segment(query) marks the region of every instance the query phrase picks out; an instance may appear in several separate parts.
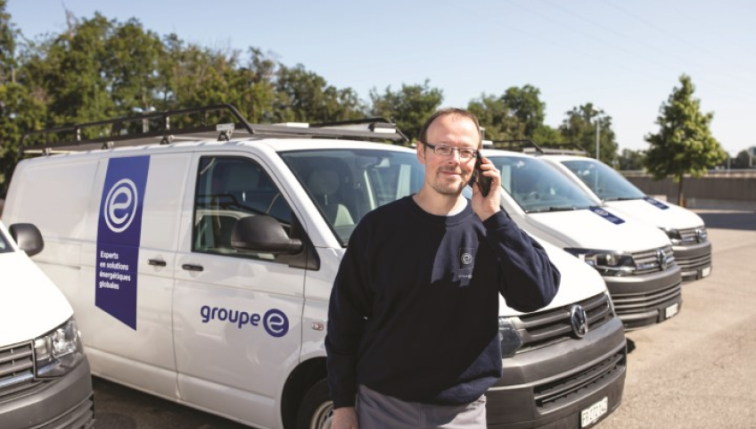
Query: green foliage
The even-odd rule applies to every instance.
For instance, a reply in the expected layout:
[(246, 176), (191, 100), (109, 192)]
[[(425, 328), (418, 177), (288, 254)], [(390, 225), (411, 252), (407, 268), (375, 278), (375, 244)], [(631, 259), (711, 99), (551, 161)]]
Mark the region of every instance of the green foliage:
[[(301, 66), (286, 67), (257, 48), (250, 47), (246, 53), (234, 50), (213, 49), (186, 43), (173, 33), (163, 37), (145, 29), (136, 18), (122, 23), (97, 14), (88, 19), (78, 19), (67, 11), (68, 29), (58, 34), (47, 34), (39, 43), (27, 42), (20, 53), (16, 53), (18, 32), (14, 29), (6, 10), (6, 0), (0, 0), (0, 155), (0, 196), (4, 195), (7, 180), (18, 160), (18, 148), (23, 132), (66, 125), (139, 115), (145, 112), (171, 110), (225, 103), (235, 105), (248, 121), (264, 123), (290, 121), (327, 122), (363, 117), (368, 108), (352, 88), (340, 89), (328, 84), (325, 79)], [(126, 130), (106, 127), (84, 129), (83, 138), (94, 138), (122, 132), (141, 132), (143, 121), (125, 122)], [(198, 117), (173, 117), (172, 125), (197, 124)], [(74, 138), (73, 135), (52, 135), (50, 140)], [(230, 117), (214, 118), (226, 122)], [(410, 102), (409, 109), (418, 107)]]
[(521, 88), (515, 87), (508, 88), (502, 96), (498, 96), (483, 94), (469, 103), (468, 109), (479, 118), (480, 123), (486, 130), (485, 139), (496, 141), (516, 139), (530, 139), (538, 143), (558, 144), (562, 142), (562, 137), (558, 130), (554, 129), (543, 123), (545, 116), (545, 104), (539, 98), (540, 90), (530, 85), (526, 85)]
[(508, 88), (502, 98), (504, 106), (508, 108), (510, 115), (515, 118), (522, 124), (524, 137), (532, 139), (539, 128), (543, 127), (545, 116), (545, 103), (540, 100), (540, 90), (531, 85), (527, 84), (521, 88), (515, 87)]
[(547, 125), (543, 124), (536, 128), (531, 138), (535, 142), (540, 145), (544, 145), (548, 147), (561, 146), (565, 142), (563, 137), (560, 131)]
[(481, 126), (485, 128), (485, 133), (484, 138), (488, 140), (497, 141), (512, 139), (520, 139), (524, 138), (524, 124), (510, 114), (510, 110), (502, 101), (501, 97), (490, 95), (483, 93), (480, 98), (472, 100), (468, 105), (468, 110), (477, 117)]
[(735, 157), (731, 159), (730, 168), (735, 169), (745, 169), (750, 168), (756, 165), (756, 160), (750, 155), (748, 150), (741, 150)]
[(674, 88), (666, 103), (661, 106), (657, 122), (659, 129), (658, 133), (646, 135), (646, 141), (651, 145), (647, 152), (645, 166), (657, 180), (670, 176), (679, 184), (678, 201), (683, 205), (683, 178), (686, 173), (698, 178), (728, 157), (711, 134), (709, 127), (714, 113), (700, 113), (700, 100), (693, 98), (695, 88), (689, 76), (683, 74), (680, 78), (681, 86)]
[(615, 166), (617, 161), (617, 152), (618, 146), (615, 140), (615, 134), (611, 128), (612, 118), (594, 107), (592, 103), (586, 103), (586, 104), (576, 107), (566, 113), (567, 117), (559, 128), (565, 143), (575, 143), (583, 147), (595, 156), (596, 138), (596, 127), (599, 126), (599, 157), (601, 161), (609, 165)]
[(393, 91), (389, 85), (383, 94), (378, 93), (375, 88), (370, 91), (370, 96), (373, 106), (371, 110), (372, 115), (384, 117), (395, 122), (399, 128), (412, 140), (417, 138), (424, 122), (438, 109), (443, 99), (443, 93), (441, 89), (430, 87), (428, 79), (423, 84), (410, 85), (402, 84), (401, 90)]
[(14, 27), (10, 19), (10, 14), (6, 13), (7, 0), (0, 0), (0, 84), (14, 81), (14, 73), (16, 65), (15, 50), (16, 52), (16, 39), (18, 32)]
[(645, 156), (645, 152), (641, 150), (637, 150), (623, 149), (618, 159), (618, 169), (623, 171), (628, 170), (642, 170), (644, 166)]
[(328, 84), (324, 78), (313, 72), (307, 70), (300, 64), (292, 68), (281, 66), (277, 79), (276, 90), (283, 95), (283, 109), (280, 113), (282, 122), (292, 121), (301, 122), (328, 122), (360, 118), (365, 116), (363, 112), (365, 109), (356, 93), (350, 88), (340, 90)]

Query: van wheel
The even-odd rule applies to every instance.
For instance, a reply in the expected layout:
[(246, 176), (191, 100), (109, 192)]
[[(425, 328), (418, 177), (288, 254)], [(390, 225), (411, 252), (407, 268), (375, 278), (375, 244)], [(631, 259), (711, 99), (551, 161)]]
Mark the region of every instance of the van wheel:
[(318, 382), (309, 389), (304, 398), (299, 408), (297, 416), (297, 429), (330, 429), (331, 427), (333, 412), (333, 403), (329, 395), (329, 391), (326, 378)]

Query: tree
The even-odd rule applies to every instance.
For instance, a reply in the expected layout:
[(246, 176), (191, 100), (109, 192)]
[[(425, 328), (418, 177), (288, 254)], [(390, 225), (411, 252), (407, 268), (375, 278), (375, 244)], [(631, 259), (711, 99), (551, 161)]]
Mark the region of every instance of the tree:
[(468, 105), (468, 110), (478, 118), (479, 123), (485, 130), (484, 137), (488, 140), (497, 141), (511, 139), (521, 139), (525, 137), (524, 133), (525, 129), (524, 124), (510, 114), (510, 110), (504, 103), (501, 97), (483, 93), (480, 98), (471, 100)]
[(30, 89), (19, 81), (18, 62), (16, 50), (17, 46), (16, 40), (20, 35), (11, 22), (11, 16), (6, 11), (6, 4), (5, 0), (0, 0), (0, 199), (5, 196), (10, 178), (18, 160), (18, 145), (24, 132), (39, 126), (41, 120), (45, 115), (45, 105)]
[(754, 161), (752, 160), (748, 150), (741, 150), (735, 157), (731, 159), (730, 167), (734, 169), (746, 169), (751, 167), (754, 165)]
[(561, 135), (554, 129), (544, 124), (545, 112), (545, 104), (539, 98), (540, 90), (530, 85), (526, 85), (521, 88), (513, 86), (507, 89), (503, 95), (499, 97), (483, 93), (480, 98), (471, 100), (467, 109), (477, 116), (481, 125), (485, 128), (485, 138), (491, 140), (530, 139), (538, 143), (560, 143)]
[(645, 139), (650, 145), (647, 153), (645, 165), (656, 180), (671, 176), (678, 185), (678, 204), (684, 205), (683, 183), (684, 175), (688, 174), (698, 178), (727, 157), (717, 140), (712, 136), (709, 126), (713, 118), (713, 113), (700, 113), (700, 100), (693, 98), (695, 88), (689, 76), (683, 74), (680, 78), (681, 86), (674, 88), (666, 103), (662, 104), (656, 123), (660, 126), (657, 134), (648, 134)]
[(397, 126), (411, 139), (416, 139), (426, 119), (436, 111), (443, 100), (443, 93), (441, 89), (429, 87), (429, 80), (425, 80), (424, 84), (408, 85), (403, 84), (400, 90), (392, 91), (390, 86), (386, 88), (384, 94), (379, 94), (374, 87), (370, 92), (370, 97), (372, 102), (371, 115), (380, 116), (396, 122)]
[(618, 159), (618, 166), (619, 170), (642, 170), (644, 165), (645, 153), (644, 151), (640, 150), (623, 149)]
[(532, 136), (532, 140), (538, 144), (551, 147), (564, 145), (564, 139), (560, 131), (545, 124), (541, 124), (540, 126), (536, 128)]
[(597, 110), (591, 102), (586, 104), (576, 107), (566, 113), (567, 117), (559, 128), (565, 143), (576, 143), (595, 155), (596, 135), (596, 129), (599, 128), (599, 156), (601, 161), (607, 164), (614, 166), (617, 159), (617, 152), (618, 146), (615, 140), (615, 134), (611, 128), (612, 118), (605, 114), (603, 110)]
[(294, 67), (281, 66), (277, 77), (276, 88), (284, 97), (284, 108), (281, 114), (283, 121), (317, 122), (328, 122), (360, 118), (364, 117), (364, 107), (355, 91), (350, 88), (338, 89), (328, 84), (324, 78), (316, 73), (306, 70), (303, 65), (299, 64)]
[(538, 128), (543, 126), (545, 115), (545, 103), (539, 99), (540, 90), (532, 85), (526, 84), (522, 88), (514, 87), (508, 88), (502, 97), (503, 104), (509, 109), (509, 114), (518, 119), (523, 126), (524, 137), (532, 139)]

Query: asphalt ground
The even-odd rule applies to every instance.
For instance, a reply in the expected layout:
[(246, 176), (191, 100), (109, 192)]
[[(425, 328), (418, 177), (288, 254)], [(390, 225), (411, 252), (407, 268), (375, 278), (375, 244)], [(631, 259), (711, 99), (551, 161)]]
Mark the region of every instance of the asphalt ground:
[[(658, 428), (756, 428), (756, 212), (696, 211), (704, 218), (713, 246), (713, 271), (709, 277), (683, 286), (683, 305), (679, 314), (660, 325), (628, 333), (629, 345), (628, 368), (622, 405), (612, 414), (594, 427), (602, 429)], [(136, 391), (95, 377), (97, 429), (242, 429), (246, 426)]]
[(619, 409), (597, 426), (603, 429), (656, 428), (756, 428), (756, 212), (697, 211), (706, 224), (713, 247), (713, 272), (708, 278), (683, 285), (683, 305), (679, 315), (659, 325), (625, 334), (631, 343), (623, 402)]

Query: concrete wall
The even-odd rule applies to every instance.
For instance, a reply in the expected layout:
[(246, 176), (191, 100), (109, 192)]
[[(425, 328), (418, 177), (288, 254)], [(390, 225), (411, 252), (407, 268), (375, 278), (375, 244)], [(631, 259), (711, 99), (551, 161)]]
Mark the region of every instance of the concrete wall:
[[(685, 177), (683, 181), (683, 192), (686, 202), (686, 206), (690, 208), (713, 208), (743, 210), (756, 210), (756, 176), (750, 175), (710, 175), (700, 178)], [(666, 195), (668, 201), (676, 203), (678, 195), (678, 185), (669, 178), (659, 181), (654, 181), (649, 175), (626, 173), (626, 178), (639, 188), (649, 195)]]

